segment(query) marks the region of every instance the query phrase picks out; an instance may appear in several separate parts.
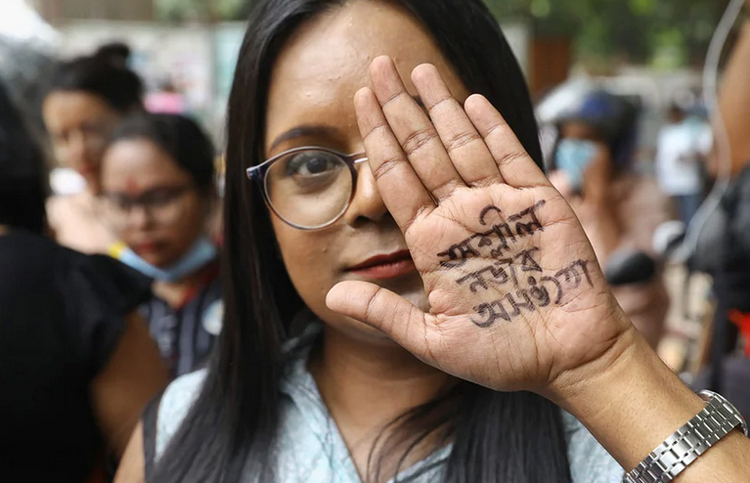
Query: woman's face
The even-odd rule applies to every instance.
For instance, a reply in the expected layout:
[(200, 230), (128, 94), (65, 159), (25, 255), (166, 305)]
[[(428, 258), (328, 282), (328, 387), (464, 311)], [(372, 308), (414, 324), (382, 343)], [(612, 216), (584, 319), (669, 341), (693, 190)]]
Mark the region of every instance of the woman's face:
[[(371, 61), (380, 54), (393, 57), (410, 93), (417, 94), (409, 79), (412, 70), (419, 64), (431, 63), (437, 66), (456, 98), (463, 101), (469, 94), (423, 26), (403, 9), (390, 3), (355, 0), (304, 24), (285, 45), (273, 67), (268, 101), (265, 146), (267, 159), (290, 149), (306, 146), (320, 146), (347, 154), (364, 152), (352, 100), (357, 90), (369, 84), (368, 70)], [(360, 323), (331, 312), (325, 305), (326, 294), (336, 283), (347, 280), (367, 280), (394, 291), (424, 310), (429, 308), (420, 278), (410, 262), (402, 260), (408, 249), (402, 234), (383, 203), (368, 164), (358, 164), (356, 192), (344, 216), (330, 227), (316, 231), (304, 231), (291, 227), (273, 215), (272, 221), (282, 257), (292, 281), (309, 308), (327, 323), (358, 338), (379, 343), (391, 343), (386, 337)], [(376, 267), (360, 268), (374, 263)], [(379, 261), (372, 258), (387, 256)]]
[(180, 260), (204, 232), (211, 203), (209, 196), (199, 193), (189, 173), (182, 169), (165, 151), (149, 140), (136, 138), (115, 142), (106, 152), (103, 159), (101, 176), (103, 200), (108, 220), (121, 240), (142, 258), (154, 266), (166, 268)]
[(85, 178), (91, 190), (97, 192), (99, 188), (100, 163), (109, 138), (120, 118), (119, 113), (98, 96), (81, 91), (53, 91), (45, 100), (43, 107), (43, 116), (58, 161), (64, 166), (74, 169)]

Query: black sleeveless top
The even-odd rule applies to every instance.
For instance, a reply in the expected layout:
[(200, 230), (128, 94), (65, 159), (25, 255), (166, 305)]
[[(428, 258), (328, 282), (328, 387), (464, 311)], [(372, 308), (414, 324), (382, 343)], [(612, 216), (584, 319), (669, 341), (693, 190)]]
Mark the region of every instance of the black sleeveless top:
[(90, 477), (96, 459), (104, 449), (92, 412), (89, 389), (92, 380), (104, 366), (116, 346), (125, 324), (123, 316), (132, 311), (150, 296), (149, 281), (113, 259), (103, 256), (88, 256), (66, 249), (43, 237), (19, 231), (0, 235), (0, 481), (48, 481), (81, 483)]

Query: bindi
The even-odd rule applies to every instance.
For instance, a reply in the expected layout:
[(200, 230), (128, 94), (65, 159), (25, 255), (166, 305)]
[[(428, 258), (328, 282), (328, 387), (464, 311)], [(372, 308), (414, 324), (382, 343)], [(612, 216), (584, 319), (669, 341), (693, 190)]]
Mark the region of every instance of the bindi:
[(139, 187), (137, 181), (133, 178), (128, 178), (125, 184), (126, 192), (131, 195), (136, 194), (139, 192)]

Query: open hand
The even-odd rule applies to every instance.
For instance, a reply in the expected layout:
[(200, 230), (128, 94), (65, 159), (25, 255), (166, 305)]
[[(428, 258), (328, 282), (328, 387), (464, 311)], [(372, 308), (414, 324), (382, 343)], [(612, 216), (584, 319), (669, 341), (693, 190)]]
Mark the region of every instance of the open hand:
[(616, 340), (631, 327), (608, 289), (590, 244), (572, 210), (529, 156), (502, 117), (482, 95), (469, 96), (463, 107), (454, 99), (436, 69), (430, 65), (418, 66), (411, 76), (430, 117), (406, 91), (393, 62), (385, 56), (374, 60), (371, 67), (372, 89), (364, 88), (356, 95), (355, 104), (368, 158), (383, 200), (403, 232), (432, 307), (426, 314), (395, 293), (366, 282), (342, 282), (330, 290), (327, 301), (329, 308), (378, 328), (424, 361), (458, 377), (499, 390), (530, 390), (545, 393), (561, 374), (597, 360), (612, 348)]

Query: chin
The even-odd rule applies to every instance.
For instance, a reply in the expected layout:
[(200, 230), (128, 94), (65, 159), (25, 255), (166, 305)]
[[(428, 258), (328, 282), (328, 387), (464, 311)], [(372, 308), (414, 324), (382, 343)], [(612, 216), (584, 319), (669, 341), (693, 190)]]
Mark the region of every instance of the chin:
[(430, 312), (430, 303), (427, 299), (427, 295), (422, 287), (418, 291), (404, 294), (400, 295), (403, 297), (413, 305), (423, 312)]
[(165, 262), (164, 258), (157, 255), (151, 254), (138, 254), (142, 259), (151, 265), (158, 268), (162, 269), (169, 266), (169, 264)]
[(415, 272), (395, 283), (379, 284), (382, 286), (396, 293), (421, 310), (429, 313), (430, 307), (427, 295), (425, 291), (421, 277)]
[(394, 347), (399, 345), (395, 342), (383, 332), (355, 319), (347, 318), (345, 321), (338, 321), (335, 323), (325, 323), (332, 328), (345, 334), (352, 339), (370, 345), (382, 347)]

